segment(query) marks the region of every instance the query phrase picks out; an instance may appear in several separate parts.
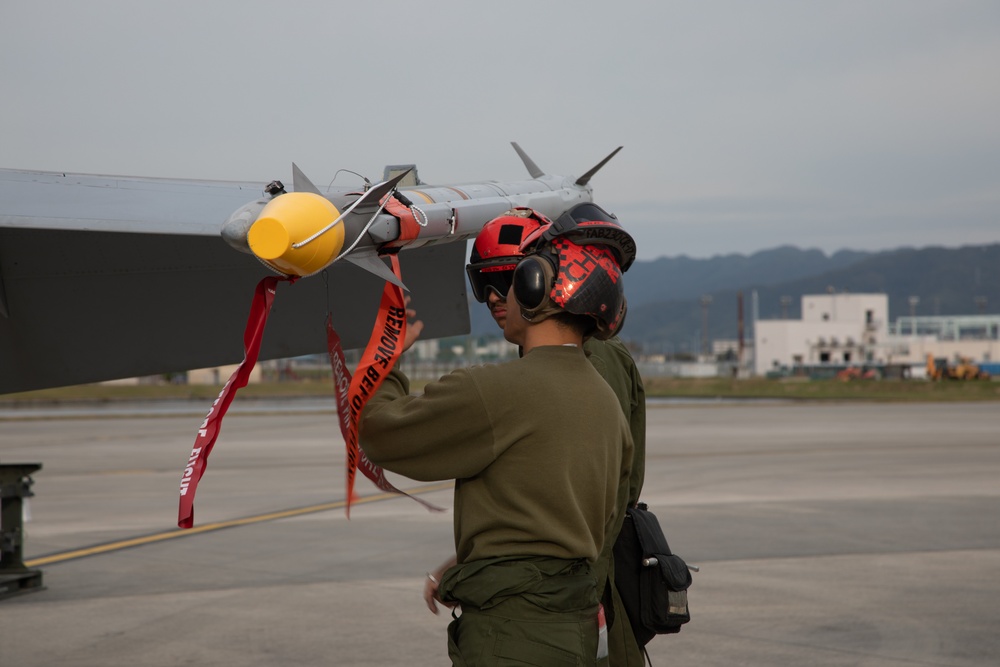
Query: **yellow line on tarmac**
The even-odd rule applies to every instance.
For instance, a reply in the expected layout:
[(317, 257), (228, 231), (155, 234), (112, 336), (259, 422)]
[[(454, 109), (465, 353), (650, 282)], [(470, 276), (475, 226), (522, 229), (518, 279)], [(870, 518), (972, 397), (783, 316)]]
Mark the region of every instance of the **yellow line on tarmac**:
[[(161, 533), (102, 544), (40, 557), (23, 562), (29, 568), (42, 566), (143, 545), (234, 527), (342, 508), (346, 506), (346, 499), (328, 503), (258, 515), (237, 519), (206, 524), (188, 529), (179, 529)], [(444, 490), (453, 486), (453, 480), (424, 486), (404, 491), (409, 495), (417, 495)], [(404, 497), (397, 494), (388, 492), (356, 498), (351, 505), (357, 505)]]

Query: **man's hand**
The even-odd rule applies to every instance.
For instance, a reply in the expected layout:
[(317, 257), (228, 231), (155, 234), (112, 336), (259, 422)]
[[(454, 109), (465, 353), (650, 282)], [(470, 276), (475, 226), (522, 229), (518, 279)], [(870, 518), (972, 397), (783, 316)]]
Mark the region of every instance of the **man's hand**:
[(458, 604), (455, 602), (443, 602), (440, 598), (438, 592), (441, 580), (445, 571), (457, 563), (457, 558), (453, 557), (443, 563), (434, 571), (427, 574), (425, 581), (423, 596), (429, 610), (435, 614), (439, 613), (437, 604), (439, 603), (449, 608), (454, 608)]
[(410, 297), (406, 295), (405, 300), (407, 324), (403, 345), (403, 352), (407, 351), (419, 337), (424, 325), (422, 321), (416, 319), (416, 311), (409, 307), (410, 301)]

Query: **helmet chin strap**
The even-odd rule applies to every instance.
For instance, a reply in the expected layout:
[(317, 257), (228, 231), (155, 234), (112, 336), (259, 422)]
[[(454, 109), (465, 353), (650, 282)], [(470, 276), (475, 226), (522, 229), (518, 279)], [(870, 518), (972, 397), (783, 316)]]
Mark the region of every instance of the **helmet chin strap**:
[(539, 308), (528, 311), (522, 306), (518, 304), (522, 318), (530, 323), (537, 324), (558, 313), (566, 311), (554, 305), (546, 298), (546, 304)]

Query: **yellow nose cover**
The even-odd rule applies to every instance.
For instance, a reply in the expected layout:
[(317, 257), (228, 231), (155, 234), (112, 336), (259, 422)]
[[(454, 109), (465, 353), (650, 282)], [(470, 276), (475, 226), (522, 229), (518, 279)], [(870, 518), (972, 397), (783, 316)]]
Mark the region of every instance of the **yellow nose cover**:
[(343, 247), (344, 235), (343, 225), (339, 223), (332, 229), (297, 250), (293, 245), (302, 242), (334, 221), (340, 214), (336, 207), (325, 198), (317, 194), (306, 192), (294, 192), (280, 195), (267, 204), (249, 230), (247, 240), (250, 248), (257, 257), (273, 268), (288, 275), (307, 276), (322, 270), (335, 258)]

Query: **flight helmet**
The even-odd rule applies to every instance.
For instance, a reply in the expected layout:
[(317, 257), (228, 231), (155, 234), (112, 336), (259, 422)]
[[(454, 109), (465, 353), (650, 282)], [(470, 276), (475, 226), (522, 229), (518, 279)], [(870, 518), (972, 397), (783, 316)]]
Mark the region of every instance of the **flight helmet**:
[(516, 207), (493, 219), (484, 225), (473, 245), (469, 263), (466, 267), (473, 295), (480, 302), (486, 302), (490, 291), (497, 293), (500, 297), (506, 299), (516, 265), (524, 255), (520, 245), (530, 235), (542, 227), (551, 224), (550, 220), (534, 210), (524, 207)]
[(517, 264), (512, 278), (513, 293), (523, 317), (530, 322), (538, 322), (562, 311), (588, 316), (595, 321), (594, 337), (605, 340), (617, 334), (622, 327), (627, 310), (622, 274), (635, 260), (635, 242), (614, 217), (595, 204), (585, 202), (565, 212), (555, 222), (540, 226), (527, 236), (519, 248), (525, 257)]

